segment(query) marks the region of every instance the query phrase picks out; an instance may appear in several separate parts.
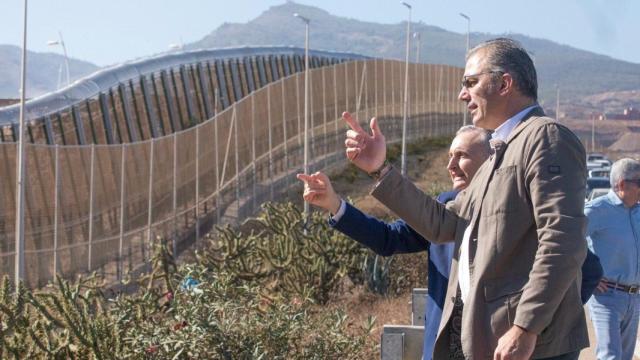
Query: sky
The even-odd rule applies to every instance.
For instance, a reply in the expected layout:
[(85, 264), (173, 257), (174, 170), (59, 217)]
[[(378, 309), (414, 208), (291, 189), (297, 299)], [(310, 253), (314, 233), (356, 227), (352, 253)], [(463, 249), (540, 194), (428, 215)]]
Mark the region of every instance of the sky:
[[(58, 39), (58, 31), (62, 34), (69, 56), (104, 66), (167, 51), (171, 44), (188, 43), (199, 40), (225, 22), (244, 23), (256, 17), (271, 6), (283, 4), (286, 0), (154, 0), (112, 0), (108, 1), (86, 0), (28, 0), (28, 50), (40, 52), (62, 52), (60, 46), (48, 46), (46, 42)], [(458, 13), (463, 12), (471, 17), (471, 31), (496, 34), (519, 33), (533, 37), (549, 39), (556, 42), (635, 63), (640, 63), (640, 49), (638, 45), (640, 1), (630, 0), (407, 0), (413, 7), (412, 20), (440, 27), (453, 32), (466, 33), (467, 23)], [(382, 23), (398, 23), (407, 20), (408, 10), (396, 0), (295, 0), (299, 3), (319, 7), (335, 15), (366, 21)], [(0, 44), (9, 44), (21, 46), (23, 30), (23, 0), (5, 0), (0, 13)]]

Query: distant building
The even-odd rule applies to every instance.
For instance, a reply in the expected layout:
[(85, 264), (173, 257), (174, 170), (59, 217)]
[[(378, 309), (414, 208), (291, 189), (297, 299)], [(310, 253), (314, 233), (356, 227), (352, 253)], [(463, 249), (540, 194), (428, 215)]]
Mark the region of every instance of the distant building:
[(640, 120), (640, 110), (636, 108), (633, 107), (629, 107), (624, 109), (622, 113), (619, 113), (607, 114), (606, 117), (609, 120)]

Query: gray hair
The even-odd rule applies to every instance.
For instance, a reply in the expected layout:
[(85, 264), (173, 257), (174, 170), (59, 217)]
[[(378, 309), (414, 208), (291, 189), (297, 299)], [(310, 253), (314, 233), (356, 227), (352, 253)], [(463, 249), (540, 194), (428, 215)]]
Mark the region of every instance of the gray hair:
[(617, 190), (617, 184), (622, 180), (634, 180), (640, 178), (640, 161), (634, 159), (628, 158), (624, 158), (619, 160), (618, 160), (612, 164), (610, 174), (610, 181), (611, 187), (615, 190)]
[(486, 51), (485, 58), (488, 68), (482, 71), (490, 71), (498, 73), (509, 73), (514, 80), (515, 86), (521, 93), (537, 102), (537, 94), (538, 86), (536, 70), (532, 60), (526, 51), (519, 42), (506, 38), (498, 38), (483, 42), (476, 46), (467, 53), (466, 60), (481, 50)]
[(492, 150), (490, 144), (490, 132), (485, 129), (471, 125), (465, 125), (456, 131), (456, 136), (467, 133), (472, 133), (476, 135), (475, 140), (480, 144), (484, 146), (482, 147), (486, 150), (487, 154), (491, 154)]

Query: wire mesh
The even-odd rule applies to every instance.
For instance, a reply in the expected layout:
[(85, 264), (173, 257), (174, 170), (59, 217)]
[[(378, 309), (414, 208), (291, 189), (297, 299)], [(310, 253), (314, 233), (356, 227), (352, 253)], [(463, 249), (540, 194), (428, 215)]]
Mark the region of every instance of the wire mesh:
[[(279, 199), (296, 182), (294, 174), (303, 168), (304, 73), (290, 73), (296, 62), (282, 63), (283, 59), (270, 58), (268, 63), (249, 61), (234, 64), (240, 71), (241, 87), (224, 95), (232, 99), (254, 87), (245, 73), (247, 65), (252, 68), (251, 81), (259, 82), (264, 77), (279, 76), (280, 80), (261, 87), (222, 111), (214, 64), (191, 66), (130, 82), (103, 96), (88, 99), (77, 108), (80, 118), (94, 120), (83, 123), (83, 134), (75, 130), (73, 111), (51, 120), (60, 135), (88, 145), (62, 146), (31, 144), (27, 145), (26, 248), (27, 286), (40, 286), (51, 280), (56, 272), (68, 277), (89, 271), (97, 271), (114, 280), (120, 279), (149, 262), (153, 242), (164, 241), (178, 251), (190, 246), (196, 237), (217, 225), (236, 223), (257, 212), (264, 201)], [(370, 116), (377, 116), (388, 143), (398, 142), (401, 137), (404, 82), (404, 63), (397, 61), (375, 59), (340, 63), (310, 70), (309, 136), (311, 170), (346, 165), (343, 141), (346, 127), (340, 117), (341, 111), (351, 111), (366, 130)], [(438, 65), (411, 64), (409, 75), (409, 106), (408, 139), (452, 134), (461, 125), (463, 107), (456, 102), (456, 90), (462, 69)], [(0, 272), (14, 275), (15, 180), (16, 143), (1, 143), (0, 158), (6, 179), (0, 185)], [(129, 141), (148, 136), (155, 131), (166, 136), (114, 145), (94, 145), (95, 138), (113, 137)], [(214, 116), (199, 124), (189, 119), (195, 114)], [(109, 131), (104, 121), (106, 108), (116, 127)], [(105, 101), (116, 106), (103, 107)]]

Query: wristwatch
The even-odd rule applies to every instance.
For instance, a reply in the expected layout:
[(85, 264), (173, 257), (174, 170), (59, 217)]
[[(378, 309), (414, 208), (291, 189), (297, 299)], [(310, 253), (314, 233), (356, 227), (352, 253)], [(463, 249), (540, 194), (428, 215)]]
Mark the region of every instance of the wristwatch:
[(381, 166), (376, 170), (372, 172), (368, 173), (368, 176), (377, 181), (378, 180), (387, 172), (386, 169), (390, 166), (390, 162), (386, 158), (385, 160)]

